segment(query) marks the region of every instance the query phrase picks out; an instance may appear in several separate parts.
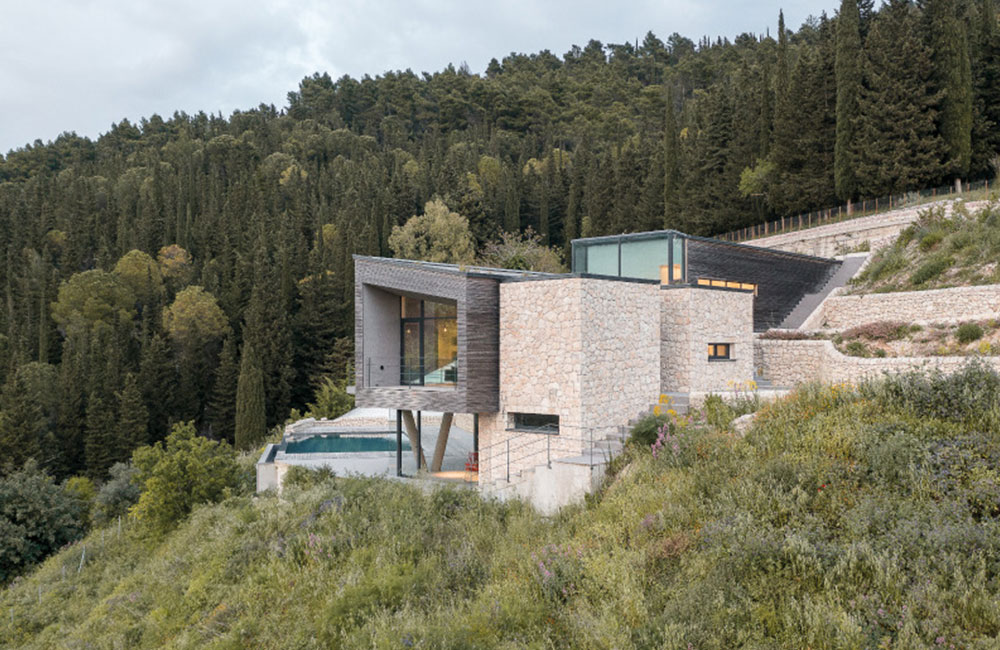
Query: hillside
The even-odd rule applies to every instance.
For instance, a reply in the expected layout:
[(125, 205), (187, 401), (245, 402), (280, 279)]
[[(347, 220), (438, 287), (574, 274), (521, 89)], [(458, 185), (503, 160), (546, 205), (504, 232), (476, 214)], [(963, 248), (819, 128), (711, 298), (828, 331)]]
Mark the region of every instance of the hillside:
[[(0, 593), (0, 645), (24, 648), (79, 647), (303, 648), (322, 647), (826, 648), (991, 648), (1000, 634), (1000, 529), (1000, 438), (1000, 377), (973, 366), (950, 378), (914, 376), (863, 386), (804, 387), (789, 398), (763, 408), (747, 435), (673, 419), (654, 457), (645, 441), (633, 443), (606, 489), (587, 504), (546, 521), (521, 506), (483, 502), (474, 492), (441, 489), (430, 492), (399, 482), (301, 476), (283, 496), (235, 497), (201, 509), (161, 539), (140, 537), (138, 526), (97, 530)], [(721, 425), (728, 419), (713, 408), (709, 419)]]
[(1000, 207), (995, 201), (971, 211), (958, 202), (949, 214), (941, 205), (923, 211), (912, 225), (905, 228), (891, 245), (876, 252), (866, 267), (852, 282), (851, 293), (910, 291), (951, 287), (1000, 283), (1000, 270), (997, 265), (1000, 254)]

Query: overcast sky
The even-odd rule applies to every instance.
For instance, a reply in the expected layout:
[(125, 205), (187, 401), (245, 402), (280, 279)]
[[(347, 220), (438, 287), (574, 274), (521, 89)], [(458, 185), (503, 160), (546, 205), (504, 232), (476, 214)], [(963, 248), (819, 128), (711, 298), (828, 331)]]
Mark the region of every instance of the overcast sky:
[(834, 12), (835, 0), (639, 0), (632, 2), (568, 0), (485, 2), (474, 0), (75, 0), (0, 0), (0, 153), (40, 139), (47, 142), (66, 130), (94, 138), (125, 117), (134, 120), (156, 113), (168, 118), (174, 111), (224, 113), (265, 103), (285, 107), (287, 94), (306, 75), (325, 70), (335, 79), (345, 73), (356, 77), (409, 68), (417, 72), (438, 70), (450, 63), (468, 63), (473, 72), (482, 73), (490, 59), (514, 52), (532, 53), (546, 48), (561, 57), (574, 43), (583, 46), (592, 37), (609, 44), (641, 39), (650, 29), (663, 40), (675, 31), (696, 41), (703, 35), (732, 37), (743, 32), (775, 32), (779, 7), (784, 9), (788, 27), (797, 28), (810, 15)]

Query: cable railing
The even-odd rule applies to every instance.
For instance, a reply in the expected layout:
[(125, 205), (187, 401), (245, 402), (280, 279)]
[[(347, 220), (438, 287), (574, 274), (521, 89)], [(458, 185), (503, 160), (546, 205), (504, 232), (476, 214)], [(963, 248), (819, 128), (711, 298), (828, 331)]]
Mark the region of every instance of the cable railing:
[[(479, 472), (488, 482), (505, 481), (510, 484), (512, 478), (526, 469), (544, 464), (550, 467), (554, 460), (579, 457), (585, 462), (592, 465), (608, 462), (614, 454), (611, 442), (618, 439), (610, 435), (620, 430), (618, 426), (592, 427), (571, 427), (561, 426), (558, 433), (545, 433), (533, 431), (507, 430), (511, 436), (479, 450)], [(579, 435), (567, 435), (567, 430), (574, 431)]]
[(455, 356), (422, 356), (369, 356), (364, 359), (364, 387), (396, 386), (426, 386), (452, 388), (457, 385), (459, 362)]
[(948, 185), (860, 200), (838, 206), (778, 219), (717, 235), (714, 238), (735, 242), (742, 242), (855, 219), (893, 210), (909, 207), (916, 207), (931, 201), (942, 199), (952, 199), (978, 192), (988, 195), (991, 185), (989, 178), (964, 184), (959, 189), (953, 185)]

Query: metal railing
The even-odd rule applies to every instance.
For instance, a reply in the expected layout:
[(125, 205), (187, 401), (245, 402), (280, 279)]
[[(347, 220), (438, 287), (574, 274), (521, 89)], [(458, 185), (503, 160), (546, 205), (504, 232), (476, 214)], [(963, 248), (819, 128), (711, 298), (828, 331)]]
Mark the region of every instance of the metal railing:
[(846, 204), (806, 213), (777, 219), (717, 235), (714, 238), (735, 242), (741, 242), (808, 229), (813, 227), (846, 221), (906, 207), (916, 207), (931, 201), (942, 199), (953, 199), (977, 192), (981, 192), (987, 197), (992, 183), (988, 179), (963, 184), (960, 191), (954, 185), (949, 185), (861, 200)]
[(617, 435), (622, 429), (616, 426), (592, 427), (571, 427), (561, 426), (557, 433), (543, 433), (530, 431), (506, 430), (510, 437), (479, 449), (479, 467), (480, 477), (484, 475), (487, 482), (505, 481), (510, 484), (511, 477), (529, 468), (544, 465), (550, 468), (554, 459), (580, 458), (587, 464), (596, 465), (608, 462), (615, 454), (614, 443), (624, 444), (624, 440)]
[(374, 356), (365, 358), (364, 375), (364, 387), (391, 386), (417, 386), (456, 387), (458, 380), (459, 360), (455, 357), (411, 357), (407, 356), (391, 357), (381, 357)]

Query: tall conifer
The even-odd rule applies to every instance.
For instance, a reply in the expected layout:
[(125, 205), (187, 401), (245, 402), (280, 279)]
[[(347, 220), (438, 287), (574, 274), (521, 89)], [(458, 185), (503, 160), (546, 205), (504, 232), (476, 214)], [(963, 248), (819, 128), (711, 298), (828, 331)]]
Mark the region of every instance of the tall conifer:
[(860, 17), (857, 0), (842, 0), (837, 20), (835, 69), (836, 73), (836, 138), (834, 160), (834, 175), (837, 196), (842, 200), (848, 201), (855, 196), (857, 184), (854, 156), (855, 137), (854, 122), (856, 118), (861, 80), (860, 58), (861, 54)]

